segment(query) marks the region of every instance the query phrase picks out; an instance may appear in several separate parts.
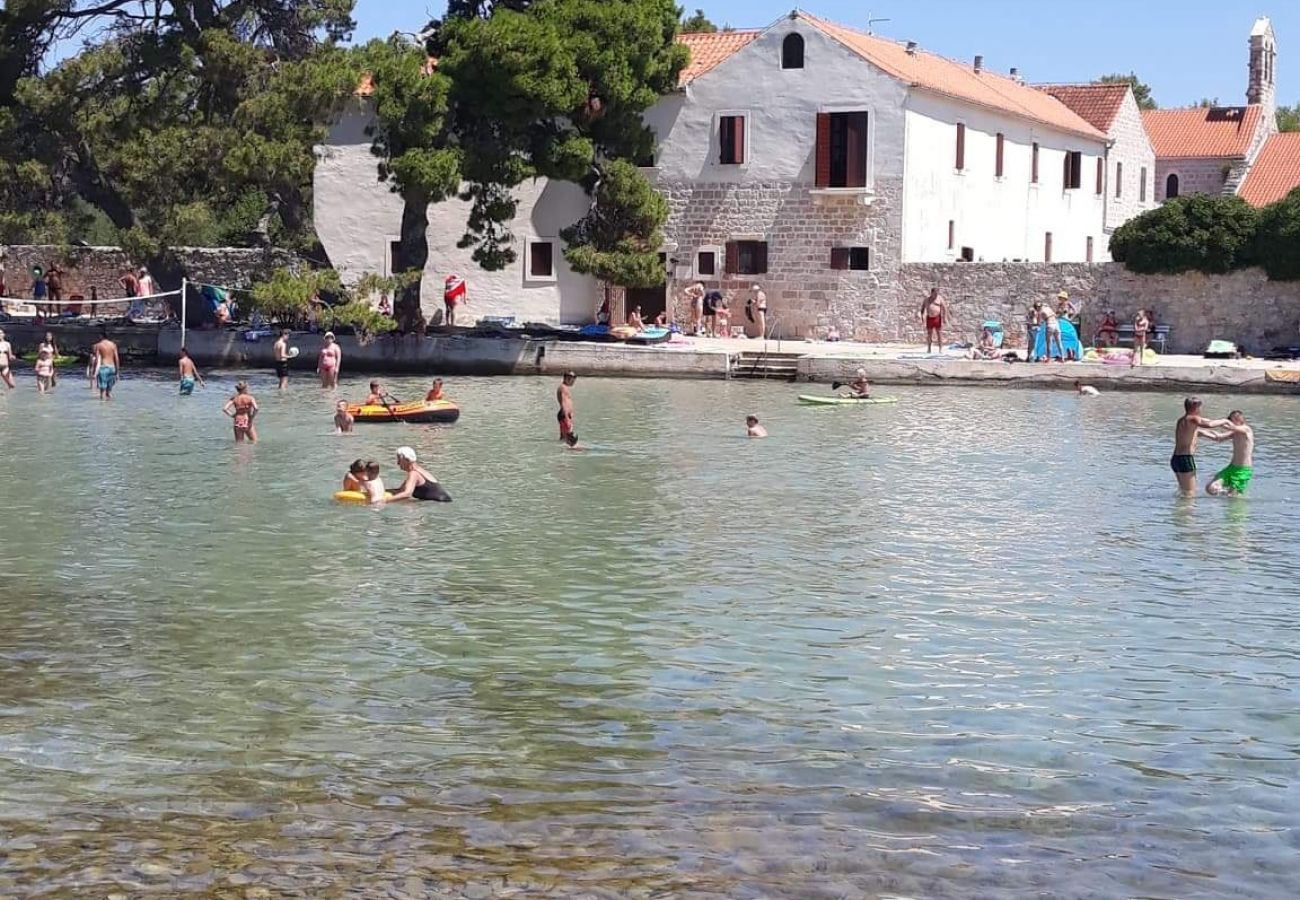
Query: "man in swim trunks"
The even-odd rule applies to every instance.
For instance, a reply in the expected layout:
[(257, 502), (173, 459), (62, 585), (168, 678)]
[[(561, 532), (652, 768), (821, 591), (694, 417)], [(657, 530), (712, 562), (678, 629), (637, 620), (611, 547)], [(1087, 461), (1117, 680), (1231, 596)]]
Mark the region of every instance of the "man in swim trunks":
[(6, 338), (4, 330), (0, 328), (0, 377), (9, 389), (14, 389), (16, 385), (11, 370), (13, 355), (12, 346)]
[(1177, 420), (1175, 432), (1175, 448), (1169, 464), (1177, 479), (1180, 492), (1183, 496), (1193, 496), (1196, 491), (1196, 466), (1195, 455), (1197, 439), (1201, 434), (1212, 435), (1212, 429), (1222, 427), (1228, 424), (1227, 420), (1206, 420), (1201, 414), (1202, 402), (1199, 398), (1189, 397), (1184, 400), (1185, 414)]
[(1243, 496), (1253, 476), (1253, 447), (1254, 443), (1253, 430), (1246, 422), (1244, 415), (1240, 410), (1233, 410), (1228, 417), (1227, 431), (1205, 435), (1216, 441), (1231, 440), (1233, 444), (1233, 452), (1230, 464), (1216, 474), (1206, 488), (1207, 493), (1211, 495), (1225, 494), (1229, 496)]
[(288, 342), (290, 333), (289, 329), (281, 329), (279, 336), (273, 345), (273, 353), (275, 365), (275, 371), (279, 381), (278, 388), (283, 391), (287, 386), (289, 371), (289, 349)]
[(927, 353), (932, 352), (936, 344), (942, 352), (942, 326), (946, 311), (946, 301), (940, 293), (938, 287), (934, 286), (921, 305), (921, 314), (926, 329)]
[(1133, 326), (1134, 330), (1133, 351), (1131, 367), (1145, 364), (1143, 358), (1147, 346), (1149, 330), (1151, 323), (1145, 310), (1139, 309), (1135, 315)]
[(188, 396), (192, 395), (196, 382), (200, 385), (205, 386), (204, 382), (186, 348), (182, 347), (179, 352), (178, 370), (179, 374), (179, 390), (181, 396)]
[(556, 395), (559, 406), (557, 414), (557, 420), (559, 424), (559, 434), (562, 441), (567, 439), (573, 432), (574, 409), (571, 393), (571, 388), (576, 380), (576, 373), (569, 371), (564, 374), (561, 385), (557, 388)]
[(248, 384), (241, 380), (236, 386), (236, 394), (223, 406), (223, 412), (232, 417), (235, 441), (240, 443), (246, 439), (251, 443), (257, 443), (257, 436), (254, 424), (254, 420), (259, 410), (256, 400), (248, 391)]
[(107, 329), (101, 329), (101, 339), (92, 348), (93, 377), (99, 392), (100, 399), (106, 401), (111, 400), (112, 391), (118, 379), (120, 360), (118, 347), (108, 336)]

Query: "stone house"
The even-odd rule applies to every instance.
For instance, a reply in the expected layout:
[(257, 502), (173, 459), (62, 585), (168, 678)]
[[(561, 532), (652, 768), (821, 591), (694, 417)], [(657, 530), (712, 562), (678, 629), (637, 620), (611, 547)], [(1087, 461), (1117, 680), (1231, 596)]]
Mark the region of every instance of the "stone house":
[[(1107, 259), (1107, 232), (1143, 205), (1139, 173), (1153, 166), (1148, 146), (1131, 135), (1131, 95), (1106, 92), (1107, 113), (1092, 120), (1046, 91), (992, 70), (981, 57), (959, 62), (795, 10), (763, 30), (681, 35), (692, 55), (677, 92), (662, 99), (645, 117), (657, 137), (656, 155), (644, 171), (671, 204), (663, 253), (668, 278), (666, 287), (627, 294), (648, 318), (665, 308), (680, 316), (682, 290), (696, 280), (729, 292), (739, 302), (751, 284), (762, 283), (769, 299), (769, 321), (786, 336), (815, 336), (834, 326), (846, 337), (885, 339), (901, 335), (892, 299), (903, 264), (970, 261), (1082, 262)], [(538, 181), (522, 187), (514, 228), (521, 258), (505, 272), (481, 272), (457, 244), (466, 216), (465, 204), (452, 200), (430, 208), (430, 260), (422, 288), (428, 312), (438, 308), (443, 277), (456, 273), (469, 279), (468, 316), (501, 315), (529, 321), (590, 322), (601, 293), (597, 283), (566, 268), (558, 232), (585, 213), (590, 200), (574, 185)], [(315, 182), (316, 226), (332, 262), (345, 273), (391, 270), (401, 208), (400, 199), (378, 181), (367, 134), (370, 101), (361, 92), (319, 149)]]

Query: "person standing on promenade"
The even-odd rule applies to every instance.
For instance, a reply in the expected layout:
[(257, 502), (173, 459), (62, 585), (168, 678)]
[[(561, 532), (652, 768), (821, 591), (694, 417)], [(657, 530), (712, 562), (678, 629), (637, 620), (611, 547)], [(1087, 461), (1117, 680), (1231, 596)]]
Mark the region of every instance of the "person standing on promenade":
[(1169, 464), (1177, 479), (1180, 491), (1183, 496), (1193, 496), (1196, 492), (1196, 474), (1197, 470), (1195, 456), (1198, 436), (1203, 434), (1213, 438), (1213, 429), (1229, 425), (1228, 420), (1207, 420), (1201, 415), (1202, 401), (1194, 396), (1184, 400), (1184, 415), (1177, 420), (1175, 431), (1175, 448)]
[(1025, 362), (1033, 362), (1036, 358), (1036, 341), (1038, 325), (1038, 305), (1035, 303), (1030, 305), (1025, 316), (1026, 342)]
[(278, 390), (285, 390), (288, 384), (290, 354), (288, 345), (290, 332), (288, 328), (282, 328), (273, 346), (273, 353), (276, 373), (278, 380)]
[(467, 288), (467, 282), (458, 275), (452, 274), (446, 277), (444, 287), (445, 321), (448, 326), (455, 326), (456, 308), (461, 303), (468, 303)]
[(4, 330), (0, 328), (0, 378), (9, 389), (14, 389), (16, 385), (11, 370), (13, 355), (12, 345), (6, 338)]
[(154, 280), (146, 268), (141, 267), (137, 277), (137, 281), (140, 297), (150, 297), (155, 294), (156, 288)]
[(232, 418), (235, 442), (241, 442), (246, 439), (252, 443), (258, 443), (254, 420), (259, 410), (256, 400), (249, 392), (248, 384), (241, 380), (236, 386), (236, 392), (223, 407), (223, 412)]
[(1134, 329), (1133, 352), (1131, 367), (1145, 364), (1143, 359), (1145, 352), (1151, 323), (1145, 310), (1139, 309), (1135, 315), (1133, 325)]
[(690, 305), (689, 327), (691, 336), (698, 336), (703, 326), (704, 300), (706, 289), (702, 282), (696, 282), (685, 290), (685, 298)]
[(324, 344), (319, 354), (318, 361), (318, 370), (322, 388), (337, 388), (339, 376), (341, 366), (341, 349), (337, 343), (333, 332), (326, 332), (324, 336)]
[[(1064, 361), (1064, 353), (1062, 343), (1060, 324), (1056, 313), (1049, 304), (1037, 302), (1039, 321), (1044, 330), (1044, 357), (1049, 360), (1054, 358), (1060, 361)], [(1055, 344), (1055, 356), (1052, 350)]]
[(557, 417), (560, 439), (566, 441), (573, 432), (574, 412), (571, 389), (576, 380), (576, 373), (569, 371), (563, 375), (561, 385), (557, 387), (556, 395), (559, 406)]
[(766, 295), (760, 284), (756, 283), (751, 286), (751, 294), (746, 306), (746, 315), (755, 326), (757, 333), (756, 337), (763, 340), (767, 335), (766, 328), (767, 300)]
[(706, 292), (702, 299), (702, 312), (705, 336), (716, 337), (716, 315), (717, 305), (724, 300), (721, 290), (714, 289)]
[(125, 298), (134, 298), (139, 295), (139, 282), (136, 276), (130, 269), (124, 271), (118, 280), (123, 290), (123, 294)]
[(920, 312), (926, 331), (927, 353), (933, 352), (933, 347), (937, 344), (941, 352), (943, 348), (942, 335), (942, 327), (946, 312), (946, 300), (935, 285), (921, 305)]
[(101, 339), (93, 346), (91, 355), (92, 361), (94, 382), (98, 389), (101, 400), (108, 401), (112, 399), (112, 391), (119, 377), (120, 359), (118, 347), (108, 336), (107, 329), (101, 328)]
[(178, 369), (179, 379), (179, 392), (181, 396), (192, 396), (196, 382), (201, 386), (206, 386), (196, 366), (185, 347), (181, 347), (179, 351)]
[(1235, 497), (1243, 496), (1253, 476), (1253, 450), (1254, 442), (1253, 429), (1247, 424), (1243, 413), (1239, 410), (1233, 410), (1228, 416), (1227, 432), (1216, 432), (1205, 435), (1216, 441), (1231, 440), (1233, 444), (1233, 452), (1230, 464), (1216, 474), (1206, 487), (1207, 493), (1213, 496), (1224, 494)]

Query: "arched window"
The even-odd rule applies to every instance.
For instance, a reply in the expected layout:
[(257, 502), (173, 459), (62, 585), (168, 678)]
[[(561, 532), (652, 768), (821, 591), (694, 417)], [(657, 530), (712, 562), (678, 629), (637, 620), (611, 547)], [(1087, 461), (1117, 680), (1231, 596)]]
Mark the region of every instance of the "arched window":
[(782, 69), (802, 69), (804, 65), (804, 52), (805, 46), (803, 37), (797, 33), (790, 33), (784, 38), (782, 46)]
[(1167, 178), (1165, 195), (1167, 199), (1173, 199), (1179, 196), (1180, 183), (1178, 175), (1171, 173)]

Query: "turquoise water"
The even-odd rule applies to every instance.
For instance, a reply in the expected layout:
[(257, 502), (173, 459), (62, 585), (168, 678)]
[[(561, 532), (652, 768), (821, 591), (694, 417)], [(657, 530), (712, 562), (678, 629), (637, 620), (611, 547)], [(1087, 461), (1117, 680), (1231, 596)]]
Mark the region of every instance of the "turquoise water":
[[(130, 377), (105, 405), (78, 378), (39, 398), (29, 380), (0, 400), (0, 613), (0, 894), (212, 896), (561, 896), (1292, 897), (1300, 805), (1297, 786), (1300, 427), (1292, 398), (1209, 398), (1212, 413), (1240, 404), (1258, 429), (1257, 476), (1249, 499), (1176, 501), (1167, 462), (1178, 396), (896, 388), (897, 406), (801, 409), (791, 385), (580, 379), (574, 390), (584, 454), (556, 446), (552, 380), (455, 379), (447, 387), (465, 410), (455, 427), (367, 426), (350, 438), (329, 434), (333, 397), (302, 379), (278, 396), (267, 373), (252, 373), (263, 443), (236, 448), (220, 408), (238, 372), (183, 400), (158, 376)], [(392, 449), (414, 445), (455, 503), (342, 508), (328, 499), (351, 458), (374, 455), (392, 477)], [(772, 430), (766, 442), (741, 438), (750, 410)], [(423, 393), (425, 381), (385, 380), (398, 397)], [(1204, 446), (1202, 468), (1227, 461), (1225, 446)], [(356, 398), (365, 378), (342, 384)]]

